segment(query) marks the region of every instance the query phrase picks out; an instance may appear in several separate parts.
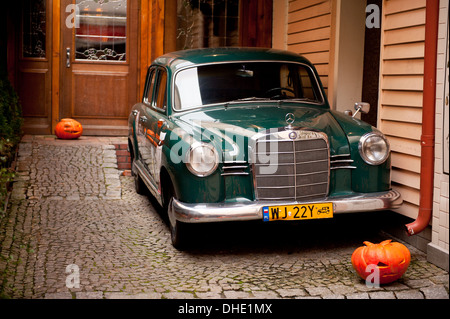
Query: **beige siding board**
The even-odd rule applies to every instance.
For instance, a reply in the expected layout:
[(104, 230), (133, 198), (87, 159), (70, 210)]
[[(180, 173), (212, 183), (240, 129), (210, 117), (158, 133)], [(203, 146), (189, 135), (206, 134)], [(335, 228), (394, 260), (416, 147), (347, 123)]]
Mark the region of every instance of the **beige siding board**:
[(304, 20), (309, 18), (314, 17), (320, 16), (325, 14), (329, 14), (331, 10), (331, 4), (329, 1), (325, 1), (327, 2), (320, 3), (311, 7), (310, 7), (290, 13), (288, 17), (288, 23), (291, 23)]
[(418, 206), (405, 201), (404, 201), (402, 206), (394, 211), (396, 212), (411, 218), (413, 219), (417, 218), (419, 208)]
[(388, 138), (390, 143), (391, 149), (394, 152), (411, 155), (419, 157), (421, 156), (421, 148), (420, 141), (416, 140), (412, 140), (408, 139), (400, 138), (393, 136), (389, 136)]
[(393, 168), (395, 169), (392, 169), (392, 182), (407, 186), (418, 190), (420, 189), (420, 174), (404, 170), (397, 169)]
[(413, 107), (422, 107), (423, 101), (423, 92), (417, 92), (395, 91), (384, 91), (381, 96), (381, 100), (380, 102), (384, 105), (406, 106)]
[(420, 157), (396, 152), (392, 152), (391, 155), (391, 161), (392, 167), (399, 168), (410, 171), (416, 173), (420, 173), (421, 160)]
[(448, 2), (447, 0), (447, 4), (442, 6), (442, 1), (440, 1), (441, 6), (440, 7), (439, 19), (439, 23), (444, 24), (448, 23), (447, 22), (449, 9), (448, 8)]
[(297, 0), (289, 3), (289, 13), (295, 12), (295, 11), (310, 7), (321, 3), (323, 2), (327, 2), (329, 0)]
[(388, 60), (383, 62), (384, 75), (423, 75), (424, 69), (424, 59), (408, 59), (406, 60)]
[(330, 40), (323, 40), (321, 41), (317, 41), (291, 45), (289, 47), (290, 50), (301, 54), (311, 53), (322, 52), (328, 52), (330, 48)]
[(303, 43), (312, 41), (316, 41), (321, 40), (330, 39), (330, 27), (328, 26), (318, 29), (295, 33), (288, 36), (288, 45), (299, 43)]
[(438, 29), (439, 27), (438, 33), (441, 34), (446, 34), (447, 29), (447, 25), (443, 23), (440, 23)]
[(390, 136), (408, 138), (406, 139), (420, 140), (421, 134), (421, 124), (415, 124), (402, 122), (392, 121), (382, 119), (380, 128), (382, 132)]
[(401, 59), (424, 58), (424, 42), (416, 42), (414, 43), (400, 44), (385, 46), (384, 50), (384, 54), (383, 56), (384, 60)]
[(403, 200), (411, 204), (415, 205), (419, 205), (420, 191), (420, 190), (409, 187), (402, 185), (396, 185), (395, 187), (397, 191), (401, 193)]
[(328, 76), (329, 74), (329, 68), (328, 64), (316, 64), (315, 67), (320, 77), (324, 76)]
[(419, 42), (425, 40), (425, 28), (424, 24), (419, 26), (390, 30), (385, 32), (385, 38), (384, 42), (386, 45), (413, 42)]
[(385, 1), (383, 5), (383, 11), (387, 14), (391, 14), (420, 8), (424, 8), (426, 5), (426, 0), (397, 0), (393, 1)]
[(423, 76), (412, 75), (410, 76), (384, 76), (381, 88), (384, 90), (391, 90), (412, 91), (423, 91)]
[(328, 78), (329, 80), (328, 76), (321, 76), (320, 79), (324, 88), (328, 88)]
[(317, 29), (325, 27), (330, 26), (331, 20), (331, 14), (327, 14), (319, 17), (315, 17), (310, 19), (305, 20), (288, 24), (288, 35), (294, 33), (309, 30)]
[[(320, 53), (316, 53), (304, 54), (303, 56), (313, 63), (314, 64), (318, 64), (329, 63), (329, 52), (318, 52)], [(290, 47), (289, 48), (290, 50)]]
[(425, 24), (425, 15), (426, 11), (423, 7), (423, 9), (419, 9), (411, 11), (403, 12), (390, 15), (387, 15), (384, 22), (384, 30), (389, 30), (402, 28), (416, 26)]
[(386, 120), (401, 122), (416, 123), (421, 124), (422, 120), (422, 109), (417, 108), (413, 109), (405, 107), (389, 106), (383, 106), (383, 119)]

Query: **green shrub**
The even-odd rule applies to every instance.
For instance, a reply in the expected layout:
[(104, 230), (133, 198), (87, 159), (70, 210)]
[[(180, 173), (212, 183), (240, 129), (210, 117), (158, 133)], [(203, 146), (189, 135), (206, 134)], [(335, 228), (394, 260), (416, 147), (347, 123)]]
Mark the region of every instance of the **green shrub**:
[(12, 162), (17, 144), (19, 143), (21, 136), (21, 127), (23, 122), (21, 108), (18, 97), (6, 76), (0, 76), (0, 212), (3, 208), (4, 202), (7, 191), (7, 184), (14, 178), (14, 173), (9, 168)]

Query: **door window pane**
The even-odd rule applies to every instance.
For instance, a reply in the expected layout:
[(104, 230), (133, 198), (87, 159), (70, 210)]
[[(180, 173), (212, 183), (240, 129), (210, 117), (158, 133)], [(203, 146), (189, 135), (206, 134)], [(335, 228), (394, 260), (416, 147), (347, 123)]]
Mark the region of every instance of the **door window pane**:
[(153, 93), (155, 84), (156, 74), (156, 69), (152, 69), (154, 70), (151, 70), (150, 76), (148, 80), (148, 87), (144, 102), (147, 103), (151, 104), (153, 100)]
[(77, 0), (76, 3), (78, 5), (79, 13), (77, 17), (79, 24), (75, 34), (76, 59), (83, 60), (118, 61), (126, 61), (126, 36), (127, 14), (127, 0)]
[(176, 45), (178, 50), (185, 49), (209, 47), (234, 46), (239, 46), (239, 0), (177, 0), (177, 41)]
[(22, 13), (22, 57), (39, 58), (45, 58), (46, 54), (46, 0), (25, 0)]
[(166, 89), (167, 75), (165, 71), (161, 70), (159, 71), (158, 84), (158, 91), (157, 96), (156, 107), (160, 109), (165, 110), (166, 106)]

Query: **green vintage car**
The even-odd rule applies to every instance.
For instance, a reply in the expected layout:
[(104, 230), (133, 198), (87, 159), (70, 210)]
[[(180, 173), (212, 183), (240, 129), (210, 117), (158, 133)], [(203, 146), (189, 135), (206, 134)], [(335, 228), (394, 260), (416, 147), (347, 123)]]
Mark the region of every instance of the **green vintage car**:
[[(295, 53), (270, 49), (240, 48), (217, 48), (180, 51), (167, 54), (157, 58), (148, 70), (142, 101), (134, 106), (129, 117), (129, 148), (132, 158), (132, 169), (137, 193), (149, 191), (167, 211), (170, 222), (172, 245), (181, 249), (189, 237), (189, 224), (229, 221), (258, 220), (262, 222), (329, 218), (342, 213), (385, 210), (399, 207), (402, 202), (400, 194), (391, 188), (389, 143), (382, 133), (370, 125), (352, 116), (331, 110), (318, 75), (313, 65), (306, 59)], [(357, 112), (367, 111), (368, 107), (365, 103), (356, 103)]]

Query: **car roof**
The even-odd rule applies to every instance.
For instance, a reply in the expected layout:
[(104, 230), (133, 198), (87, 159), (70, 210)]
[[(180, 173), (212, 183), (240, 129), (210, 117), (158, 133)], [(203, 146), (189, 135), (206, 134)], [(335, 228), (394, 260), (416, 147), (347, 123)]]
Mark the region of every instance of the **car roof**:
[(174, 70), (184, 67), (197, 64), (242, 61), (250, 61), (254, 60), (265, 61), (275, 61), (298, 62), (309, 64), (311, 64), (307, 59), (298, 54), (292, 52), (266, 48), (253, 48), (231, 47), (222, 47), (220, 48), (213, 48), (193, 49), (171, 52), (158, 57), (153, 64), (165, 66), (172, 68)]

